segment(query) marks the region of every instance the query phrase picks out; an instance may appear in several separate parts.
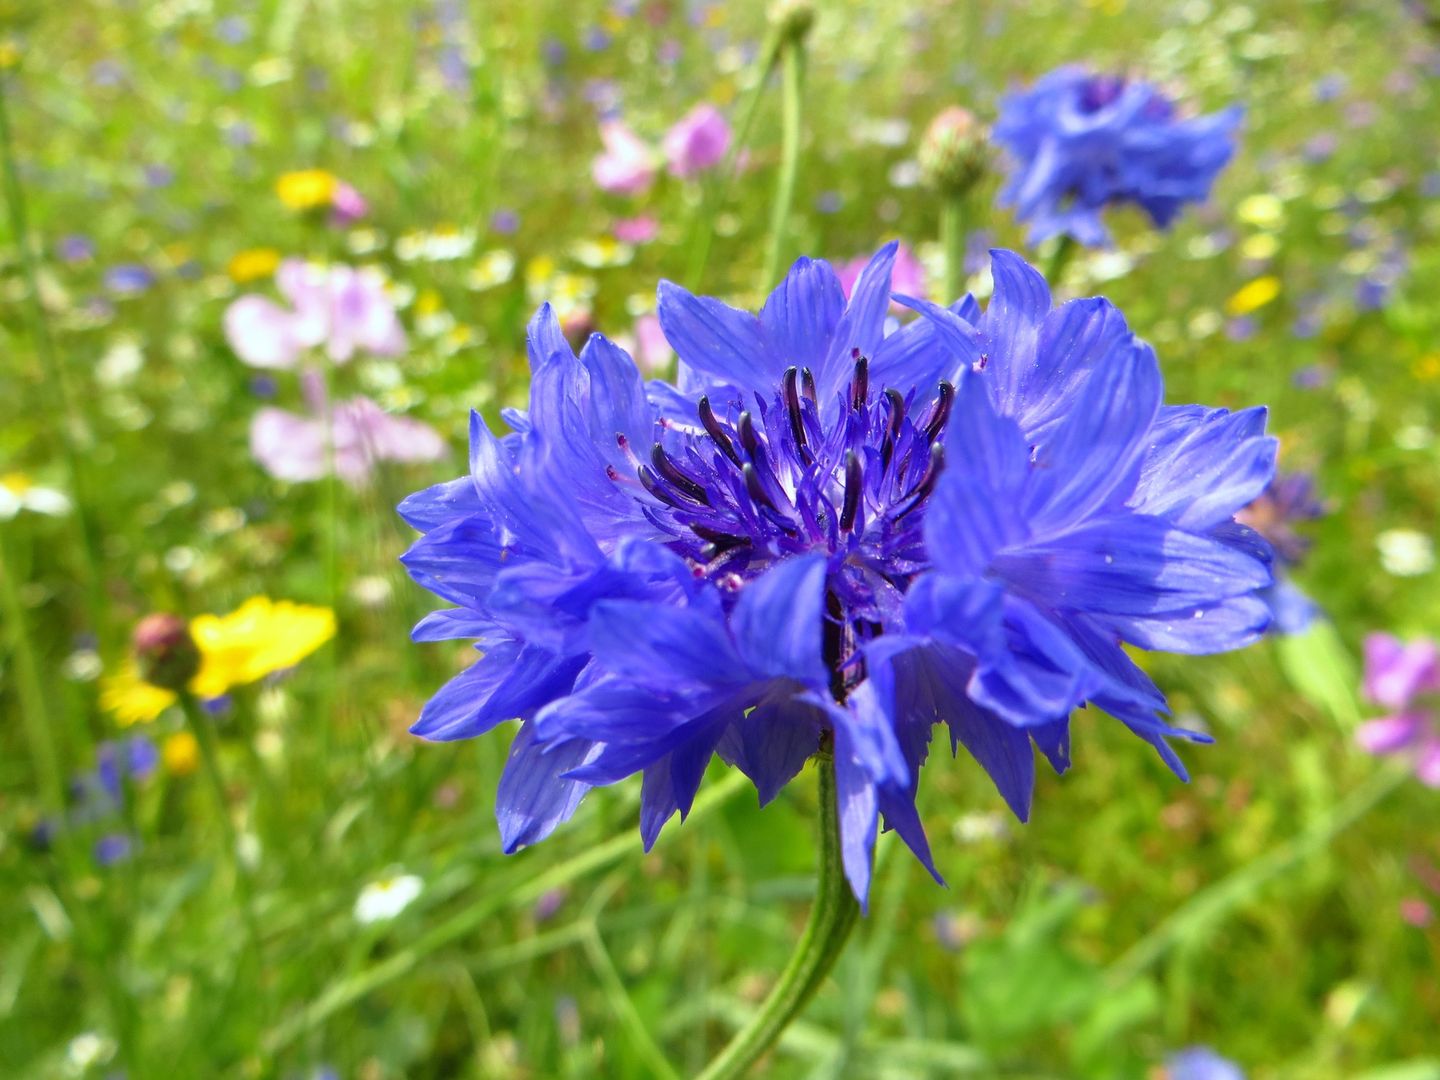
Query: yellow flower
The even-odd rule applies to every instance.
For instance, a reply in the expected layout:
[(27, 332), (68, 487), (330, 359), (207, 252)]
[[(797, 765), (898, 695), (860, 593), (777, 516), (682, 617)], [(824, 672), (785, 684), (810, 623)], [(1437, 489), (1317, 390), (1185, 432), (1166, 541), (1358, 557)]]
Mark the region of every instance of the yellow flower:
[(1280, 294), (1281, 284), (1279, 278), (1271, 274), (1256, 279), (1243, 286), (1228, 299), (1226, 306), (1228, 313), (1233, 316), (1240, 316), (1248, 314), (1272, 302)]
[(1432, 352), (1416, 360), (1413, 367), (1415, 377), (1423, 381), (1435, 381), (1440, 380), (1440, 352)]
[(124, 726), (153, 721), (176, 701), (176, 693), (146, 683), (140, 676), (138, 665), (130, 659), (117, 673), (105, 677), (101, 683), (100, 705), (106, 711), (114, 715), (119, 725)]
[(290, 209), (300, 211), (310, 210), (331, 205), (339, 181), (334, 175), (323, 169), (308, 169), (282, 174), (277, 180), (275, 190), (281, 201)]
[(194, 773), (199, 762), (199, 747), (195, 737), (190, 731), (182, 731), (171, 735), (164, 740), (161, 750), (162, 761), (166, 771), (176, 776), (185, 776)]
[(278, 267), (281, 260), (280, 253), (273, 248), (256, 248), (241, 251), (235, 254), (228, 263), (228, 274), (238, 284), (245, 284), (270, 277)]
[(253, 682), (270, 674), (291, 668), (334, 636), (336, 626), (333, 612), (327, 608), (271, 600), (263, 596), (250, 599), (226, 616), (202, 615), (191, 621), (191, 633), (202, 654), (202, 667), (190, 686), (202, 698), (219, 697), (233, 687)]
[[(333, 637), (337, 628), (331, 609), (260, 597), (252, 597), (228, 615), (200, 615), (191, 621), (189, 630), (201, 654), (201, 668), (189, 684), (189, 690), (201, 699), (219, 698), (230, 690), (292, 667)], [(154, 720), (177, 700), (175, 693), (145, 683), (133, 658), (114, 674), (103, 679), (100, 700), (102, 708), (114, 715), (122, 726)]]
[(1244, 223), (1263, 229), (1274, 229), (1284, 222), (1284, 205), (1278, 197), (1269, 193), (1258, 193), (1242, 199), (1237, 208), (1237, 217)]

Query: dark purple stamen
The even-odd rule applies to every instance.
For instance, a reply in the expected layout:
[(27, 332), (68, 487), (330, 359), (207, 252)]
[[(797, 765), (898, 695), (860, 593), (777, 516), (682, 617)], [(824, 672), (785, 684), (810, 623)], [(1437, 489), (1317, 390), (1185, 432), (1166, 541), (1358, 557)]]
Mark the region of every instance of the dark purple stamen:
[(739, 455), (725, 430), (721, 425), (713, 410), (708, 397), (702, 396), (699, 401), (698, 408), (699, 417), (707, 433), (727, 458), (738, 467), (743, 463)]
[(752, 414), (747, 411), (741, 413), (737, 425), (737, 431), (742, 446), (753, 461), (756, 457), (760, 447), (760, 442)]
[(893, 455), (895, 443), (900, 437), (906, 412), (904, 398), (895, 388), (886, 388), (885, 395), (889, 410), (888, 422), (882, 444), (881, 452), (882, 468), (888, 468)]
[(648, 493), (660, 501), (676, 509), (686, 509), (685, 504), (672, 493), (669, 487), (662, 483), (653, 471), (649, 467), (642, 464), (637, 470), (638, 477), (642, 485)]
[(818, 393), (813, 373), (809, 367), (804, 367), (801, 372), (802, 388), (802, 395), (813, 404), (818, 404)]
[(855, 358), (855, 364), (851, 390), (851, 405), (853, 409), (858, 410), (864, 409), (868, 401), (868, 359), (860, 354), (859, 350), (855, 349), (852, 354)]
[(813, 464), (815, 458), (808, 448), (801, 409), (798, 385), (798, 367), (792, 366), (785, 371), (783, 383), (783, 392), (791, 433), (802, 459), (806, 465)]
[(840, 521), (841, 531), (850, 532), (854, 527), (862, 493), (863, 475), (860, 457), (853, 449), (846, 452), (844, 496)]
[(902, 517), (919, 505), (931, 494), (943, 470), (944, 464), (944, 445), (936, 441), (929, 447), (929, 457), (925, 471), (920, 481), (912, 491), (904, 503), (896, 509), (893, 516), (897, 518)]
[(652, 447), (651, 460), (656, 471), (684, 494), (699, 504), (708, 506), (711, 502), (703, 486), (676, 466), (666, 453), (661, 444), (657, 443)]
[(932, 442), (937, 438), (947, 422), (952, 408), (955, 396), (955, 387), (947, 381), (941, 381), (938, 387), (937, 398), (924, 429), (926, 439)]

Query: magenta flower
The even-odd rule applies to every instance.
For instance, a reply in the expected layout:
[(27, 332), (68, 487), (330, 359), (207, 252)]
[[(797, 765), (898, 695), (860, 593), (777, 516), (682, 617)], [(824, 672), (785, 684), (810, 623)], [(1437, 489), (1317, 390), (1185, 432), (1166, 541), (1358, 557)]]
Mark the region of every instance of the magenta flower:
[(355, 223), (367, 216), (369, 209), (369, 203), (358, 190), (344, 181), (339, 181), (336, 185), (331, 202), (332, 207), (331, 224), (343, 227)]
[(605, 150), (593, 160), (592, 175), (596, 185), (604, 191), (614, 194), (637, 195), (646, 192), (655, 180), (656, 169), (654, 155), (650, 147), (621, 120), (606, 120), (600, 124), (600, 134)]
[(1393, 711), (1389, 714), (1363, 724), (1355, 735), (1359, 745), (1369, 753), (1380, 755), (1403, 753), (1413, 755), (1416, 777), (1427, 786), (1440, 789), (1440, 721), (1437, 717), (1435, 695), (1440, 692), (1440, 648), (1434, 640), (1424, 638), (1405, 643), (1389, 634), (1375, 633), (1365, 640), (1365, 669), (1363, 691), (1368, 699)]
[(652, 374), (666, 367), (673, 359), (675, 354), (664, 334), (658, 315), (652, 313), (643, 315), (637, 319), (634, 328), (635, 345), (634, 356), (642, 370), (648, 374)]
[(710, 103), (701, 103), (692, 108), (685, 116), (670, 128), (663, 139), (662, 148), (670, 174), (683, 179), (689, 179), (719, 164), (729, 150), (731, 138), (730, 126), (720, 111)]
[(291, 306), (287, 308), (261, 295), (247, 294), (233, 301), (224, 315), (224, 334), (233, 351), (249, 366), (264, 368), (293, 368), (307, 349), (322, 347), (334, 363), (345, 363), (360, 349), (381, 356), (399, 355), (408, 343), (379, 272), (339, 265), (326, 267), (291, 258), (279, 266), (275, 276), (278, 290)]
[(447, 456), (447, 446), (439, 433), (419, 420), (387, 414), (380, 406), (366, 397), (356, 397), (336, 405), (328, 412), (322, 378), (313, 371), (301, 377), (309, 411), (306, 415), (272, 407), (261, 408), (252, 419), (250, 438), (252, 455), (272, 477), (291, 482), (311, 482), (329, 474), (332, 463), (337, 476), (354, 487), (366, 484), (375, 465), (382, 461), (411, 462), (438, 460)]

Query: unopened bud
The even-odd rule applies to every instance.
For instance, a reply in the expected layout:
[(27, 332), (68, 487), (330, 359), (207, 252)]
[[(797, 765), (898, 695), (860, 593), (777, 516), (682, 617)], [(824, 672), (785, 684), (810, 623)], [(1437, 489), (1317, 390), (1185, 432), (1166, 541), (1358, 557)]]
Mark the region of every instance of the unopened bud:
[(175, 691), (183, 690), (200, 668), (201, 658), (199, 650), (190, 633), (187, 622), (179, 616), (166, 613), (156, 613), (144, 617), (136, 626), (131, 641), (142, 679), (154, 686)]
[(948, 193), (962, 194), (969, 190), (984, 172), (988, 156), (988, 131), (970, 111), (953, 105), (939, 113), (926, 130), (919, 147), (918, 158), (922, 178), (927, 185)]
[(798, 43), (803, 42), (813, 26), (815, 11), (813, 0), (775, 0), (769, 10), (769, 21), (779, 35), (781, 40), (788, 40)]

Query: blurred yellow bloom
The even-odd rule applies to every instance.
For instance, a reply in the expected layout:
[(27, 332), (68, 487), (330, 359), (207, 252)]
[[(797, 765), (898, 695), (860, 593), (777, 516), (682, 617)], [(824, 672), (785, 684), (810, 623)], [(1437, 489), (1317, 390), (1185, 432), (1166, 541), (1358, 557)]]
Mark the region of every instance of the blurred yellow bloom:
[(1227, 312), (1232, 316), (1240, 316), (1248, 314), (1273, 301), (1280, 294), (1281, 284), (1279, 278), (1271, 274), (1256, 279), (1246, 284), (1230, 297), (1226, 305)]
[(1237, 206), (1237, 217), (1244, 223), (1263, 229), (1273, 229), (1283, 222), (1285, 206), (1277, 196), (1267, 193), (1262, 193), (1249, 196), (1242, 200)]
[(281, 174), (276, 183), (275, 190), (282, 203), (293, 210), (302, 211), (331, 206), (339, 181), (334, 175), (323, 169), (309, 169)]
[(467, 276), (467, 284), (471, 289), (479, 291), (507, 283), (513, 275), (516, 261), (513, 253), (502, 249), (495, 249), (486, 252), (479, 257)]
[(444, 302), (439, 292), (432, 288), (426, 288), (420, 292), (416, 298), (414, 306), (416, 316), (421, 318), (437, 314), (444, 310)]
[[(268, 675), (292, 668), (335, 635), (336, 623), (331, 609), (260, 597), (252, 597), (229, 615), (201, 615), (190, 621), (190, 632), (201, 654), (201, 668), (188, 686), (192, 693), (204, 699), (218, 698), (234, 687), (254, 682)], [(103, 679), (99, 703), (123, 726), (154, 720), (177, 700), (175, 693), (145, 683), (132, 659), (116, 673)]]
[(199, 759), (198, 741), (190, 731), (182, 731), (171, 735), (164, 740), (161, 750), (162, 762), (166, 771), (176, 776), (186, 776), (195, 772)]
[(152, 721), (177, 701), (175, 692), (154, 686), (142, 680), (137, 664), (130, 659), (119, 671), (102, 679), (99, 702), (103, 710), (112, 714), (122, 727)]
[(1424, 381), (1435, 381), (1440, 380), (1440, 352), (1432, 352), (1416, 360), (1413, 366), (1414, 374), (1417, 379)]
[(0, 69), (7, 69), (17, 65), (22, 55), (19, 45), (13, 40), (0, 41)]
[(246, 284), (272, 276), (281, 261), (281, 254), (273, 248), (257, 248), (240, 251), (231, 258), (227, 267), (229, 275), (237, 284)]
[(235, 611), (225, 616), (203, 615), (191, 620), (190, 631), (202, 655), (202, 667), (190, 686), (202, 698), (219, 697), (233, 687), (253, 682), (273, 673), (291, 668), (334, 636), (336, 626), (333, 612), (327, 608), (271, 600), (263, 596), (250, 598)]
[(1259, 233), (1245, 239), (1241, 245), (1241, 253), (1245, 259), (1262, 261), (1273, 258), (1279, 249), (1279, 240), (1271, 233)]

